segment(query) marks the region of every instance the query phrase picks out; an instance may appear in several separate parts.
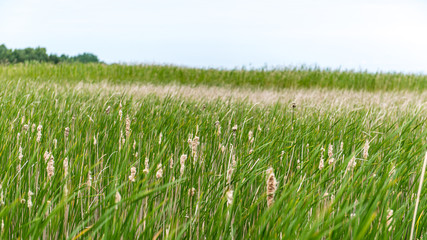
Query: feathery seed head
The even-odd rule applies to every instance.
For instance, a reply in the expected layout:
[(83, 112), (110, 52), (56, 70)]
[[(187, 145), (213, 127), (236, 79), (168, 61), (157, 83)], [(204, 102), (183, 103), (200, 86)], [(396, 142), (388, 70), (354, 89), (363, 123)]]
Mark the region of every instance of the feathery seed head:
[(162, 178), (163, 174), (162, 164), (160, 162), (157, 166), (158, 171), (157, 169), (156, 177), (157, 179)]
[(66, 127), (64, 133), (64, 137), (67, 139), (69, 135), (70, 129), (69, 127)]
[(193, 196), (195, 195), (196, 191), (196, 190), (193, 186), (190, 190), (189, 188), (188, 195), (192, 197)]
[(180, 166), (181, 164), (180, 172), (181, 176), (182, 176), (185, 170), (185, 162), (187, 159), (187, 155), (183, 154), (182, 156), (181, 154), (180, 161)]
[(63, 161), (64, 176), (65, 177), (69, 176), (68, 175), (68, 165), (69, 167), (68, 162), (68, 157), (66, 157)]
[(47, 151), (45, 151), (44, 156), (45, 164), (50, 158), (50, 153)]
[(31, 193), (31, 189), (28, 193), (28, 196), (27, 207), (30, 209), (33, 205), (31, 197), (32, 196), (34, 195), (32, 191)]
[(54, 158), (52, 154), (50, 154), (50, 158), (48, 162), (47, 163), (47, 169), (46, 167), (47, 171), (48, 179), (51, 180), (51, 179), (54, 174)]
[(126, 132), (126, 138), (130, 138), (129, 137), (131, 133), (130, 125), (131, 123), (129, 116), (127, 114), (126, 119), (126, 130), (125, 128)]
[[(115, 196), (115, 203), (118, 204), (121, 200), (122, 197), (121, 196), (119, 192), (120, 191), (116, 191)], [(115, 207), (116, 211), (118, 209), (118, 205), (116, 205)]]
[(226, 192), (227, 204), (228, 206), (232, 204), (233, 200), (233, 192), (235, 192), (231, 189), (230, 189)]
[(22, 152), (23, 150), (21, 146), (19, 146), (19, 151), (18, 158), (21, 162), (23, 158), (23, 153)]
[(88, 175), (87, 184), (88, 188), (92, 187), (92, 180), (91, 171), (88, 171)]
[(329, 158), (332, 158), (333, 154), (333, 145), (331, 144), (329, 144), (328, 150), (328, 154)]
[(269, 168), (268, 168), (266, 172), (267, 174), (267, 206), (270, 207), (274, 202), (274, 195), (277, 189), (277, 185), (278, 183), (275, 177), (273, 168), (271, 167)]
[(27, 133), (29, 128), (29, 126), (30, 125), (26, 124), (24, 126), (23, 124), (22, 130), (25, 132), (23, 133)]
[(370, 143), (369, 140), (366, 140), (364, 147), (363, 154), (363, 158), (366, 160), (368, 158), (369, 154)]
[(387, 212), (387, 223), (388, 231), (392, 231), (393, 227), (392, 225), (393, 219), (393, 215), (394, 211), (392, 209), (388, 209)]
[(135, 182), (136, 171), (136, 167), (131, 167), (130, 172), (131, 170), (131, 173), (129, 177), (128, 177), (131, 182)]
[(41, 142), (42, 132), (41, 133), (42, 129), (42, 125), (39, 125), (37, 128), (37, 137), (36, 141), (40, 143)]
[(148, 174), (149, 172), (149, 160), (147, 156), (145, 159), (145, 167), (143, 171), (143, 173)]

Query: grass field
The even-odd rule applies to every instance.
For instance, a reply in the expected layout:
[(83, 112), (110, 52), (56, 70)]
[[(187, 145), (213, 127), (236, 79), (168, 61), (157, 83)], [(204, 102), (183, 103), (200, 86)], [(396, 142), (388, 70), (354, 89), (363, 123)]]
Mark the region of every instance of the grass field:
[(414, 239), (425, 239), (427, 235), (427, 184), (425, 179), (420, 195), (418, 191), (427, 144), (426, 77), (415, 75), (357, 73), (303, 69), (266, 71), (236, 71), (201, 70), (162, 66), (52, 65), (28, 64), (0, 66), (0, 182), (0, 204), (1, 238), (8, 239), (304, 239), (409, 239), (417, 200), (418, 208), (415, 216)]
[(27, 79), (41, 81), (53, 81), (61, 83), (79, 82), (83, 80), (90, 83), (106, 81), (114, 83), (140, 83), (169, 84), (203, 85), (208, 86), (258, 88), (262, 89), (303, 88), (317, 88), (374, 91), (415, 91), (419, 92), (427, 90), (427, 76), (416, 74), (386, 73), (374, 73), (351, 71), (341, 71), (328, 69), (324, 70), (316, 68), (300, 67), (268, 70), (268, 69), (247, 70), (241, 69), (232, 70), (198, 69), (173, 66), (143, 65), (116, 65), (94, 64), (61, 64), (57, 65), (43, 64), (17, 64), (0, 67), (0, 78), (15, 79)]

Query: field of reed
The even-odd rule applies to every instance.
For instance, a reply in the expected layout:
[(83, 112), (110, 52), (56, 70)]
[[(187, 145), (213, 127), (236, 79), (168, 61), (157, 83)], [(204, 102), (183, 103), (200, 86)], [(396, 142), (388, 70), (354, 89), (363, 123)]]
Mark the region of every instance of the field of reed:
[(419, 74), (385, 73), (373, 73), (357, 71), (344, 71), (329, 69), (322, 69), (314, 67), (297, 67), (277, 68), (221, 70), (208, 68), (204, 69), (159, 65), (123, 65), (115, 64), (111, 65), (101, 64), (60, 64), (54, 65), (45, 63), (43, 64), (29, 63), (25, 64), (4, 65), (0, 67), (0, 79), (25, 79), (41, 81), (53, 81), (61, 83), (79, 82), (83, 81), (93, 83), (105, 81), (116, 83), (150, 83), (158, 85), (173, 84), (197, 85), (238, 88), (267, 89), (281, 89), (285, 88), (300, 89), (308, 89), (317, 88), (374, 91), (415, 91), (419, 92), (427, 90), (427, 76)]
[[(199, 70), (160, 66), (54, 65), (31, 64), (0, 66), (0, 225), (2, 239), (411, 239), (425, 239), (427, 235), (427, 184), (422, 172), (427, 156), (426, 106), (427, 98), (422, 91), (427, 77), (386, 74), (355, 73), (312, 70), (293, 70), (267, 72)], [(293, 76), (287, 83), (282, 76)]]

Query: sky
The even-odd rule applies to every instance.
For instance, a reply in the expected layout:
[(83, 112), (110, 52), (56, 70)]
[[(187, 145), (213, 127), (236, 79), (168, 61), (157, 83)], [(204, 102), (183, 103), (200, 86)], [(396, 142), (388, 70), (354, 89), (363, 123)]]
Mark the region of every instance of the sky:
[(107, 63), (153, 64), (170, 64), (193, 67), (236, 68), (284, 67), (301, 65), (344, 70), (361, 70), (389, 72), (422, 73), (427, 74), (427, 6), (423, 1), (365, 0), (352, 1), (344, 0), (244, 0), (217, 0), (213, 1), (199, 0), (61, 0), (0, 0), (0, 44), (4, 43), (9, 48), (46, 47), (49, 53), (74, 55), (85, 52), (91, 52)]

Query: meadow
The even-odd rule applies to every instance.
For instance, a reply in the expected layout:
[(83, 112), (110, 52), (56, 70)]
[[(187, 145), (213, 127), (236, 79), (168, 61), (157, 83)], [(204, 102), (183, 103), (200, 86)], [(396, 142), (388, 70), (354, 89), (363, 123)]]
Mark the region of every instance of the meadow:
[(169, 66), (134, 66), (91, 64), (20, 64), (0, 66), (0, 217), (1, 239), (410, 239), (425, 239), (427, 235), (427, 182), (421, 175), (427, 148), (426, 116), (426, 77), (421, 75), (379, 74), (311, 69), (291, 69), (275, 71), (191, 69)]

